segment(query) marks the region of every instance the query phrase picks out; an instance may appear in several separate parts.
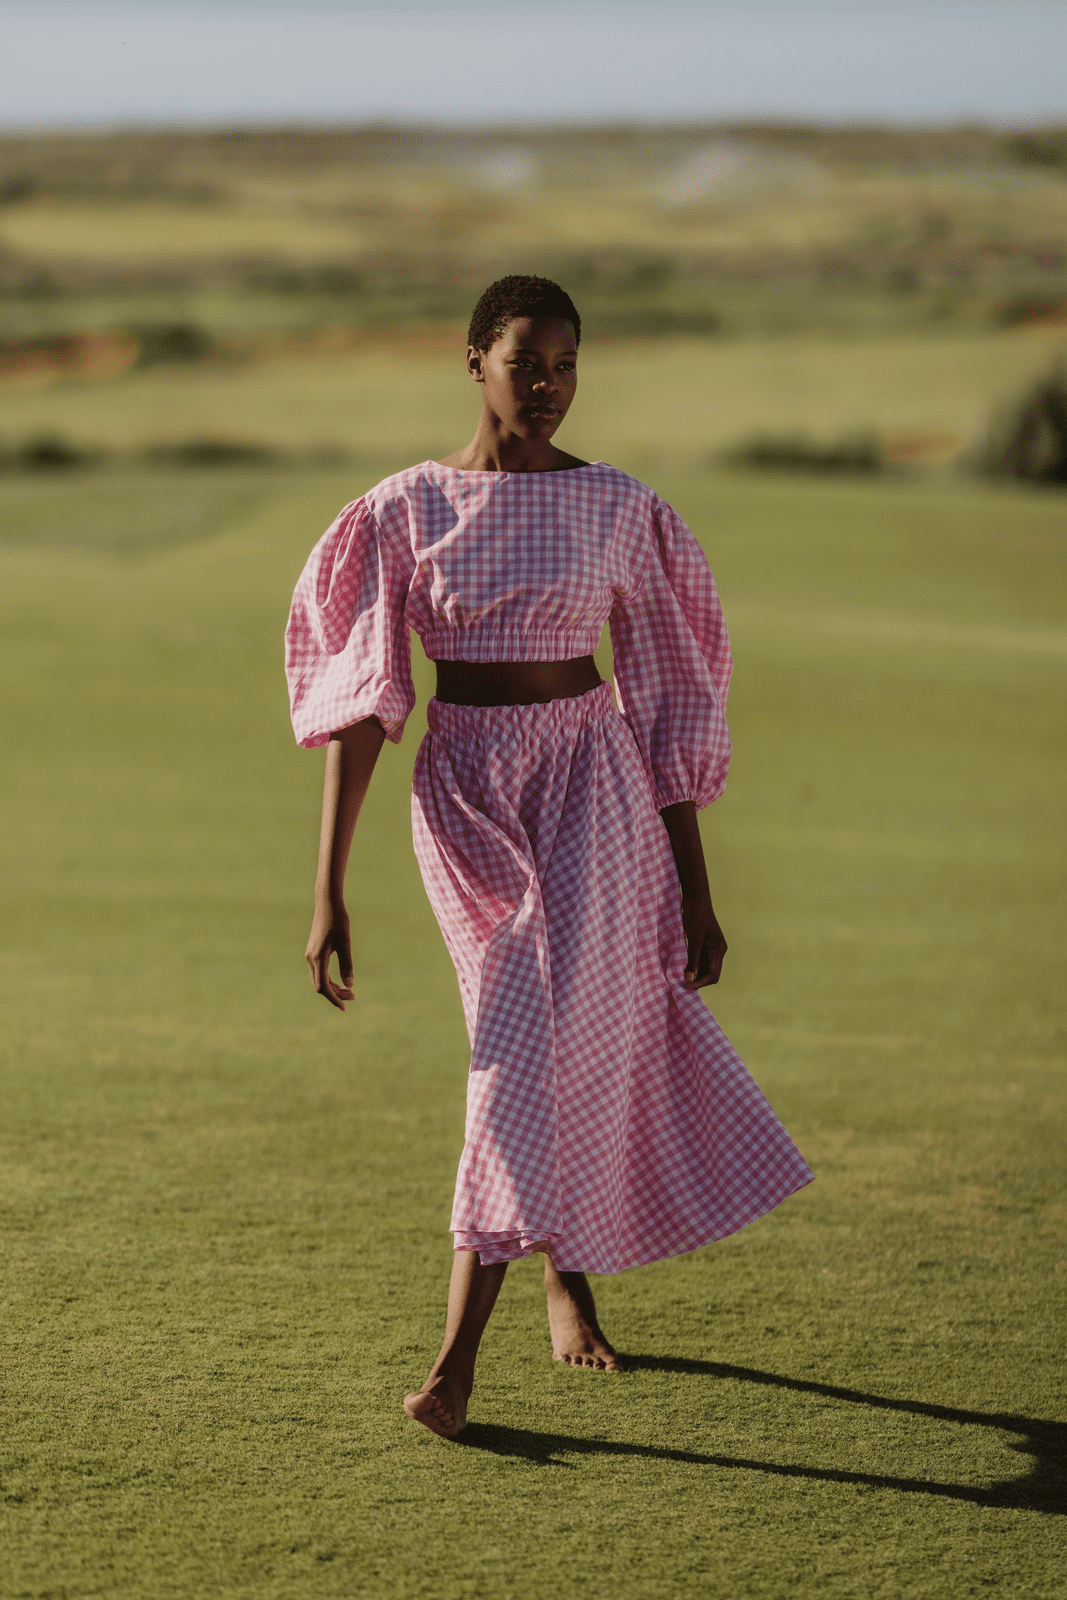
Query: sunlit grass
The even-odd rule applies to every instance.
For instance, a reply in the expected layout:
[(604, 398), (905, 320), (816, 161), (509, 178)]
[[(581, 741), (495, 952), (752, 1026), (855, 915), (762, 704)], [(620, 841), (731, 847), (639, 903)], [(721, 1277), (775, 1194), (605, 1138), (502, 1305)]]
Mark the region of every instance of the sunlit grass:
[[(308, 172), (300, 165), (258, 169), (253, 152), (244, 170), (208, 161), (183, 173), (186, 181), (216, 191), (208, 197), (166, 196), (53, 195), (13, 201), (4, 208), (0, 236), (9, 247), (38, 259), (101, 261), (214, 260), (266, 255), (284, 260), (333, 259), (376, 248), (432, 251), (448, 244), (473, 254), (497, 250), (709, 252), (727, 259), (771, 252), (802, 253), (829, 246), (895, 245), (935, 235), (967, 250), (997, 241), (1061, 241), (1067, 231), (1067, 186), (1057, 171), (990, 166), (955, 171), (947, 164), (911, 174), (862, 169), (842, 161), (808, 162), (799, 182), (769, 154), (767, 173), (737, 187), (696, 193), (684, 203), (665, 203), (678, 164), (722, 143), (722, 133), (696, 132), (647, 171), (633, 171), (621, 160), (584, 171), (579, 139), (572, 170), (531, 162), (532, 180), (501, 190), (476, 179), (479, 163), (446, 137), (412, 164), (397, 168), (330, 165)], [(759, 139), (742, 135), (732, 141), (758, 151)]]
[(267, 254), (302, 261), (340, 254), (367, 243), (352, 228), (339, 221), (295, 215), (290, 207), (259, 210), (229, 205), (178, 205), (156, 202), (106, 203), (68, 202), (49, 200), (8, 207), (0, 221), (0, 236), (7, 247), (41, 259), (100, 261), (202, 260)]
[[(566, 428), (569, 448), (596, 458), (692, 463), (759, 428), (797, 428), (822, 436), (867, 425), (892, 438), (930, 439), (945, 458), (959, 452), (982, 428), (992, 410), (1043, 371), (1065, 349), (1064, 334), (1056, 329), (846, 341), (808, 336), (739, 341), (688, 338), (589, 342), (581, 352), (581, 391)], [(66, 378), (34, 386), (24, 380), (0, 389), (0, 437), (18, 438), (46, 428), (117, 449), (211, 433), (293, 447), (335, 442), (367, 455), (398, 452), (401, 458), (446, 452), (473, 430), (478, 395), (462, 368), (463, 329), (456, 327), (451, 351), (439, 330), (336, 352), (300, 353), (258, 362), (223, 361), (147, 369), (104, 383)]]
[[(312, 539), (362, 478), (268, 473), (213, 538), (207, 501), (181, 543), (151, 495), (181, 496), (181, 479), (115, 473), (97, 536), (67, 549), (85, 480), (51, 488), (38, 507), (34, 542), (0, 550), (5, 741), (2, 1195), (8, 1231), (2, 1595), (469, 1598), (555, 1600), (563, 1587), (633, 1600), (999, 1593), (1050, 1600), (1062, 1589), (1063, 1034), (1061, 997), (1065, 523), (1058, 497), (957, 488), (774, 482), (657, 471), (654, 480), (704, 537), (721, 585), (736, 648), (734, 771), (724, 800), (704, 817), (718, 907), (732, 945), (714, 1007), (817, 1171), (813, 1187), (726, 1244), (598, 1284), (605, 1319), (634, 1369), (609, 1382), (552, 1366), (534, 1264), (513, 1271), (489, 1336), (466, 1445), (444, 1446), (405, 1422), (398, 1397), (422, 1376), (441, 1329), (450, 1190), (461, 1138), (466, 1043), (453, 976), (411, 860), (406, 788), (423, 714), (383, 757), (357, 835), (350, 889), (358, 953), (358, 1002), (343, 1019), (314, 998), (303, 965), (322, 758), (295, 750), (287, 724), (278, 647), (289, 591)], [(0, 484), (0, 516), (25, 486)]]

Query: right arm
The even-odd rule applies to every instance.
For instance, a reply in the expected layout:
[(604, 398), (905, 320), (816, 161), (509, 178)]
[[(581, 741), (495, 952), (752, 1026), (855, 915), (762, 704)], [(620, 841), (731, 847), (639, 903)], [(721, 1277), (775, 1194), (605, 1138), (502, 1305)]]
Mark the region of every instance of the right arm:
[[(381, 721), (372, 716), (331, 734), (327, 746), (314, 916), (305, 955), (316, 991), (343, 1012), (346, 1001), (354, 998), (352, 985), (354, 981), (349, 919), (344, 900), (344, 879), (355, 826), (385, 735)], [(334, 982), (330, 974), (330, 960), (337, 953), (341, 983)]]

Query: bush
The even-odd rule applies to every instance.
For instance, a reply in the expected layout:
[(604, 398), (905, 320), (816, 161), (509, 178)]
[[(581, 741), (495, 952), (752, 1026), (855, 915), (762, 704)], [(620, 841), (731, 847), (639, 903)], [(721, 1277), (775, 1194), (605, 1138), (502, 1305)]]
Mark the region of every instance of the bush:
[(1049, 129), (1011, 136), (1007, 142), (1008, 149), (1015, 159), (1025, 164), (1053, 168), (1067, 166), (1067, 130), (1060, 128)]
[(135, 326), (129, 330), (140, 342), (140, 352), (136, 364), (141, 367), (168, 362), (187, 362), (201, 360), (215, 352), (215, 343), (211, 335), (200, 326), (190, 323)]
[(826, 474), (872, 474), (881, 471), (884, 465), (877, 437), (871, 432), (843, 436), (833, 441), (816, 441), (801, 433), (781, 434), (758, 434), (727, 451), (724, 458), (731, 465), (760, 470), (780, 470)]
[(1007, 326), (1023, 326), (1053, 322), (1067, 321), (1067, 292), (1056, 295), (1029, 295), (1010, 298), (998, 308), (998, 320)]
[(86, 467), (98, 462), (100, 453), (74, 444), (59, 434), (48, 433), (31, 437), (15, 447), (7, 456), (5, 464), (22, 471), (62, 471)]
[(1067, 380), (1062, 372), (1056, 372), (1037, 382), (1017, 403), (994, 422), (986, 439), (973, 458), (975, 468), (988, 476), (1041, 484), (1067, 485)]
[(248, 288), (254, 291), (291, 295), (352, 295), (361, 293), (366, 287), (365, 274), (357, 268), (343, 263), (326, 262), (303, 267), (268, 264), (255, 266), (249, 270), (246, 280)]
[(144, 451), (145, 459), (155, 465), (174, 467), (206, 467), (215, 468), (276, 466), (283, 460), (281, 452), (267, 444), (207, 436), (151, 446)]
[(6, 175), (0, 182), (0, 205), (12, 204), (34, 198), (39, 191), (39, 182), (33, 173), (17, 172)]

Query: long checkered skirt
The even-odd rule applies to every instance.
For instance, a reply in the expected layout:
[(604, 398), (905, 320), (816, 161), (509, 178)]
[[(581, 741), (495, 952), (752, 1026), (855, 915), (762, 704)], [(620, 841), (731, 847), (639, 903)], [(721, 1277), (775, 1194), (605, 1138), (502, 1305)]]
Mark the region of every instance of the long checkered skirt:
[(548, 1248), (558, 1269), (610, 1273), (693, 1249), (742, 1228), (811, 1180), (812, 1174), (698, 994), (684, 991), (685, 950), (676, 868), (634, 739), (605, 684), (582, 696), (539, 705), (479, 708), (429, 702), (429, 730), (417, 757), (413, 797), (413, 836), (425, 886), (457, 971), (472, 1048), (465, 1135), (451, 1223), (456, 1248), (477, 1250), (486, 1265)]

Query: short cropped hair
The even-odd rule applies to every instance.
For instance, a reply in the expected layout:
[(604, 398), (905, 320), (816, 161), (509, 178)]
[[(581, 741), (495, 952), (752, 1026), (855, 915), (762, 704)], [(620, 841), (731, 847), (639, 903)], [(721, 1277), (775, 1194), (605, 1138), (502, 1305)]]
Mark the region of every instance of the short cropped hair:
[(501, 335), (509, 323), (519, 317), (532, 316), (557, 318), (571, 322), (574, 328), (576, 347), (580, 340), (581, 327), (579, 315), (569, 295), (552, 280), (532, 275), (509, 275), (497, 280), (486, 289), (475, 306), (468, 331), (468, 345), (485, 353)]

